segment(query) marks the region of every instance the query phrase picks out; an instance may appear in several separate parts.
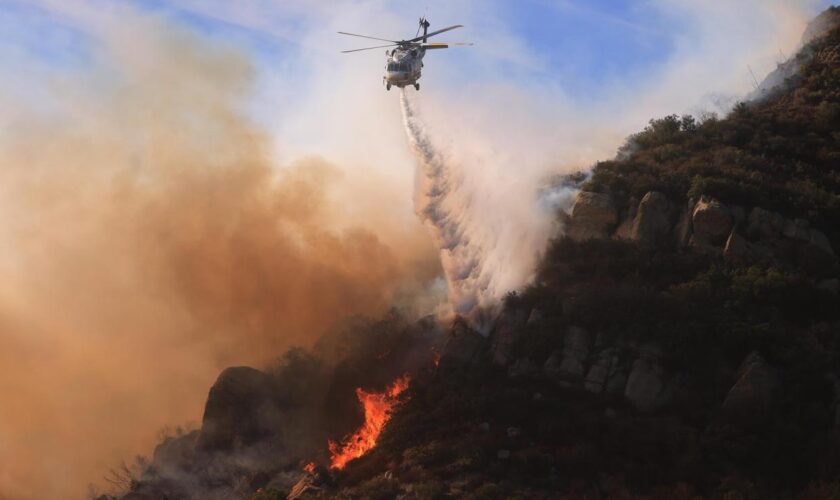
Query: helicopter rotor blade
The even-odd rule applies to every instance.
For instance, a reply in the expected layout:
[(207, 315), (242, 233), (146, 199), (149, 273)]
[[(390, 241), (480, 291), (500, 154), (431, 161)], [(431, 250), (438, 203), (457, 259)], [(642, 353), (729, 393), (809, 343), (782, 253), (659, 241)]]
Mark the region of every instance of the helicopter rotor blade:
[(341, 53), (349, 53), (361, 51), (362, 51), (385, 48), (399, 45), (397, 44), (388, 44), (390, 45), (386, 45), (371, 47), (356, 49), (351, 50), (341, 51)]
[(356, 34), (344, 32), (338, 32), (338, 34), (340, 34), (344, 35), (364, 38), (376, 40), (380, 41), (384, 41), (396, 44), (398, 41), (380, 38), (363, 35)]
[(451, 46), (473, 46), (473, 43), (459, 42), (454, 43), (440, 42), (431, 43), (421, 44), (420, 46), (425, 49), (445, 49)]
[[(446, 28), (429, 33), (424, 37), (427, 38), (433, 36), (455, 29), (463, 27), (463, 25), (455, 25)], [(405, 41), (407, 42), (415, 42), (423, 40), (424, 36), (419, 36), (413, 39)]]

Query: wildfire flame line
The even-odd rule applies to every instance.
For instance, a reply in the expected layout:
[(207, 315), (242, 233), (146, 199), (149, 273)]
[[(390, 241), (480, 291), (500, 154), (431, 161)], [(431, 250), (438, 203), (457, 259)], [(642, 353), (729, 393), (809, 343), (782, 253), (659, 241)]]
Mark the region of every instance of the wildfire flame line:
[(343, 469), (349, 461), (361, 457), (375, 446), (384, 426), (390, 419), (394, 408), (399, 401), (398, 396), (408, 388), (411, 379), (407, 374), (396, 380), (381, 393), (369, 393), (360, 388), (356, 389), (357, 398), (363, 406), (365, 418), (365, 422), (357, 431), (343, 439), (340, 444), (330, 440), (328, 444), (331, 455), (331, 467), (335, 469)]

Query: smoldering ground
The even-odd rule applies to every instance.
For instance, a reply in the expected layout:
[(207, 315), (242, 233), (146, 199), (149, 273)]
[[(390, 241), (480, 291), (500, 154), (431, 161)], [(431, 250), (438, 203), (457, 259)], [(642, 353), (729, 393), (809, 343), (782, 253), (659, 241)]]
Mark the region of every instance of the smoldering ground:
[[(124, 458), (149, 450), (160, 427), (199, 418), (208, 388), (220, 369), (231, 364), (264, 364), (292, 344), (308, 344), (347, 315), (377, 315), (396, 303), (412, 309), (419, 293), (439, 272), (437, 258), (420, 225), (407, 227), (384, 210), (353, 223), (343, 215), (342, 204), (358, 195), (359, 181), (349, 180), (339, 166), (314, 157), (276, 169), (266, 135), (246, 117), (245, 104), (252, 76), (248, 62), (233, 52), (203, 43), (150, 19), (125, 28), (142, 37), (143, 43), (114, 34), (89, 70), (53, 83), (54, 103), (18, 103), (19, 113), (5, 116), (0, 151), (0, 228), (4, 245), (0, 305), (0, 498), (77, 498), (88, 484)], [(388, 193), (387, 182), (369, 174), (362, 189)]]

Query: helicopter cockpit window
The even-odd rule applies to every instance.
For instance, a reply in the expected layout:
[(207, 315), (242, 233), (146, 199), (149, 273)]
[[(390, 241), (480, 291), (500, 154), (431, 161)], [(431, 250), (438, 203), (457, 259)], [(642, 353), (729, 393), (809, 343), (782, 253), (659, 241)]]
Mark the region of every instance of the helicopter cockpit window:
[(392, 63), (388, 63), (387, 70), (390, 71), (397, 71), (398, 69), (398, 63), (390, 62)]

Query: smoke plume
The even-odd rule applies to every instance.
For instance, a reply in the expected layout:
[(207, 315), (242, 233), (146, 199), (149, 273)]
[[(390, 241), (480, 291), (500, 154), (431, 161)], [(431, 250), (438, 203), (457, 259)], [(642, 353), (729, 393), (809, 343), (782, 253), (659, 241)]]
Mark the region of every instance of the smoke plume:
[[(198, 419), (210, 385), (221, 369), (232, 364), (263, 365), (292, 344), (308, 344), (348, 315), (378, 315), (394, 304), (407, 306), (440, 271), (422, 226), (396, 232), (386, 209), (353, 222), (344, 215), (344, 203), (358, 194), (340, 166), (315, 157), (277, 166), (265, 133), (244, 112), (252, 73), (248, 61), (230, 50), (209, 44), (154, 20), (126, 20), (121, 32), (105, 35), (103, 50), (88, 70), (57, 82), (51, 100), (18, 104), (18, 111), (4, 114), (0, 138), (0, 235), (4, 245), (0, 272), (0, 499), (81, 498), (86, 486), (122, 460), (151, 450), (159, 428)], [(365, 191), (388, 192), (387, 183), (373, 174), (365, 176)]]

